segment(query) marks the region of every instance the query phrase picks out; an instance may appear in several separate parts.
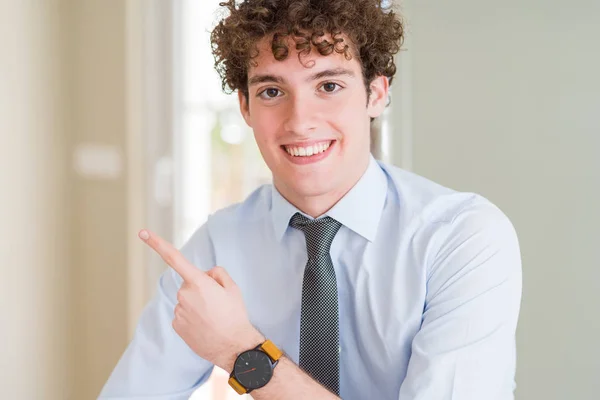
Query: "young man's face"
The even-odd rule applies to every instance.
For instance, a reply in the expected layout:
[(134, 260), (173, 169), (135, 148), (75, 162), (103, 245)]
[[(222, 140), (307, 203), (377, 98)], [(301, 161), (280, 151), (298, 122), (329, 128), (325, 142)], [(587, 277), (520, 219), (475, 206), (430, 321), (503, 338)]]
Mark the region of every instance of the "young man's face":
[(359, 62), (354, 55), (350, 61), (337, 52), (323, 57), (314, 49), (300, 61), (293, 42), (288, 42), (289, 54), (283, 62), (275, 60), (270, 48), (271, 37), (266, 37), (259, 44), (259, 55), (254, 60), (257, 64), (248, 70), (248, 102), (240, 92), (240, 105), (244, 118), (253, 131), (259, 148), (266, 163), (272, 172), (275, 186), (289, 200), (300, 200), (316, 196), (342, 196), (355, 184), (367, 167), (370, 153), (370, 119), (379, 116), (384, 109), (387, 98), (388, 85), (386, 77), (378, 77), (370, 85), (372, 92), (367, 103), (367, 94)]

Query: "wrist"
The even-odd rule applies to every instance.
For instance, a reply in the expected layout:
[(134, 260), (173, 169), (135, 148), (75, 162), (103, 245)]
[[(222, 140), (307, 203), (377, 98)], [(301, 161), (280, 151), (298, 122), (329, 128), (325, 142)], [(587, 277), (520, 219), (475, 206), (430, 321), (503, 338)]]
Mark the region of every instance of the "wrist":
[(231, 350), (227, 352), (226, 358), (215, 364), (229, 373), (232, 371), (236, 360), (239, 354), (243, 352), (254, 348), (263, 343), (267, 338), (255, 328), (253, 327), (239, 337), (239, 340), (231, 346)]

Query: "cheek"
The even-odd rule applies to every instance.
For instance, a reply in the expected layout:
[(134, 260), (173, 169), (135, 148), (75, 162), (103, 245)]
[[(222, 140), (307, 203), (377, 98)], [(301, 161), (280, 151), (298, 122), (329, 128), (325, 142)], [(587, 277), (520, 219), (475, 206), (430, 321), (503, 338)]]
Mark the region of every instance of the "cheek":
[(364, 87), (354, 87), (350, 93), (343, 98), (339, 105), (340, 109), (339, 110), (340, 114), (343, 114), (345, 118), (348, 118), (355, 121), (367, 118), (367, 102), (366, 93)]
[(257, 113), (253, 118), (253, 130), (255, 139), (263, 155), (271, 151), (272, 144), (277, 138), (278, 129), (277, 128), (276, 119), (274, 116), (267, 113)]
[(270, 130), (272, 130), (272, 124), (269, 123), (269, 117), (268, 112), (265, 112), (257, 107), (253, 112), (252, 117), (252, 125), (257, 141), (263, 142), (267, 140)]
[(346, 139), (352, 139), (351, 142), (363, 142), (356, 136), (363, 134), (369, 127), (369, 119), (366, 106), (366, 99), (364, 99), (360, 96), (355, 96), (351, 98), (347, 98), (345, 102), (339, 105), (333, 110), (331, 110), (332, 120), (335, 125), (336, 129), (341, 135), (342, 142)]

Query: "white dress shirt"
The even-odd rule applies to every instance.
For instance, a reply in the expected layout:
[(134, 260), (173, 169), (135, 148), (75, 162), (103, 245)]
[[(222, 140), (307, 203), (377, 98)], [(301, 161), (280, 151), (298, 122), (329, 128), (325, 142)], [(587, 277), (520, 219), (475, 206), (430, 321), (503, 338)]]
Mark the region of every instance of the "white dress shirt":
[[(515, 334), (521, 299), (521, 262), (518, 240), (512, 224), (502, 211), (480, 195), (454, 191), (418, 175), (371, 159), (368, 168), (357, 184), (326, 214), (343, 224), (332, 244), (331, 253), (338, 284), (340, 327), (340, 397), (345, 400), (388, 399), (415, 400), (513, 400), (515, 365)], [(219, 265), (224, 267), (240, 287), (253, 325), (298, 363), (302, 282), (307, 256), (303, 232), (288, 226), (289, 220), (298, 210), (283, 198), (272, 185), (264, 185), (252, 193), (245, 201), (214, 213), (193, 235), (181, 250), (187, 259), (203, 271)], [(173, 311), (182, 279), (169, 267), (161, 276), (156, 295), (144, 309), (134, 336), (101, 392), (100, 399), (186, 399), (210, 376), (213, 366), (192, 352), (172, 328)]]

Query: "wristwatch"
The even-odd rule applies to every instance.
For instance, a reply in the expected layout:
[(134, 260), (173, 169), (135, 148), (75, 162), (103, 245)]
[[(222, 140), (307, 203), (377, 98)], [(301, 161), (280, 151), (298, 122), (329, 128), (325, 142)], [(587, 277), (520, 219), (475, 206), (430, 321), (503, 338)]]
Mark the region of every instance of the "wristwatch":
[(269, 382), (273, 374), (273, 371), (283, 353), (269, 340), (267, 340), (255, 348), (239, 354), (236, 360), (228, 382), (231, 387), (239, 394), (245, 394), (264, 386)]

